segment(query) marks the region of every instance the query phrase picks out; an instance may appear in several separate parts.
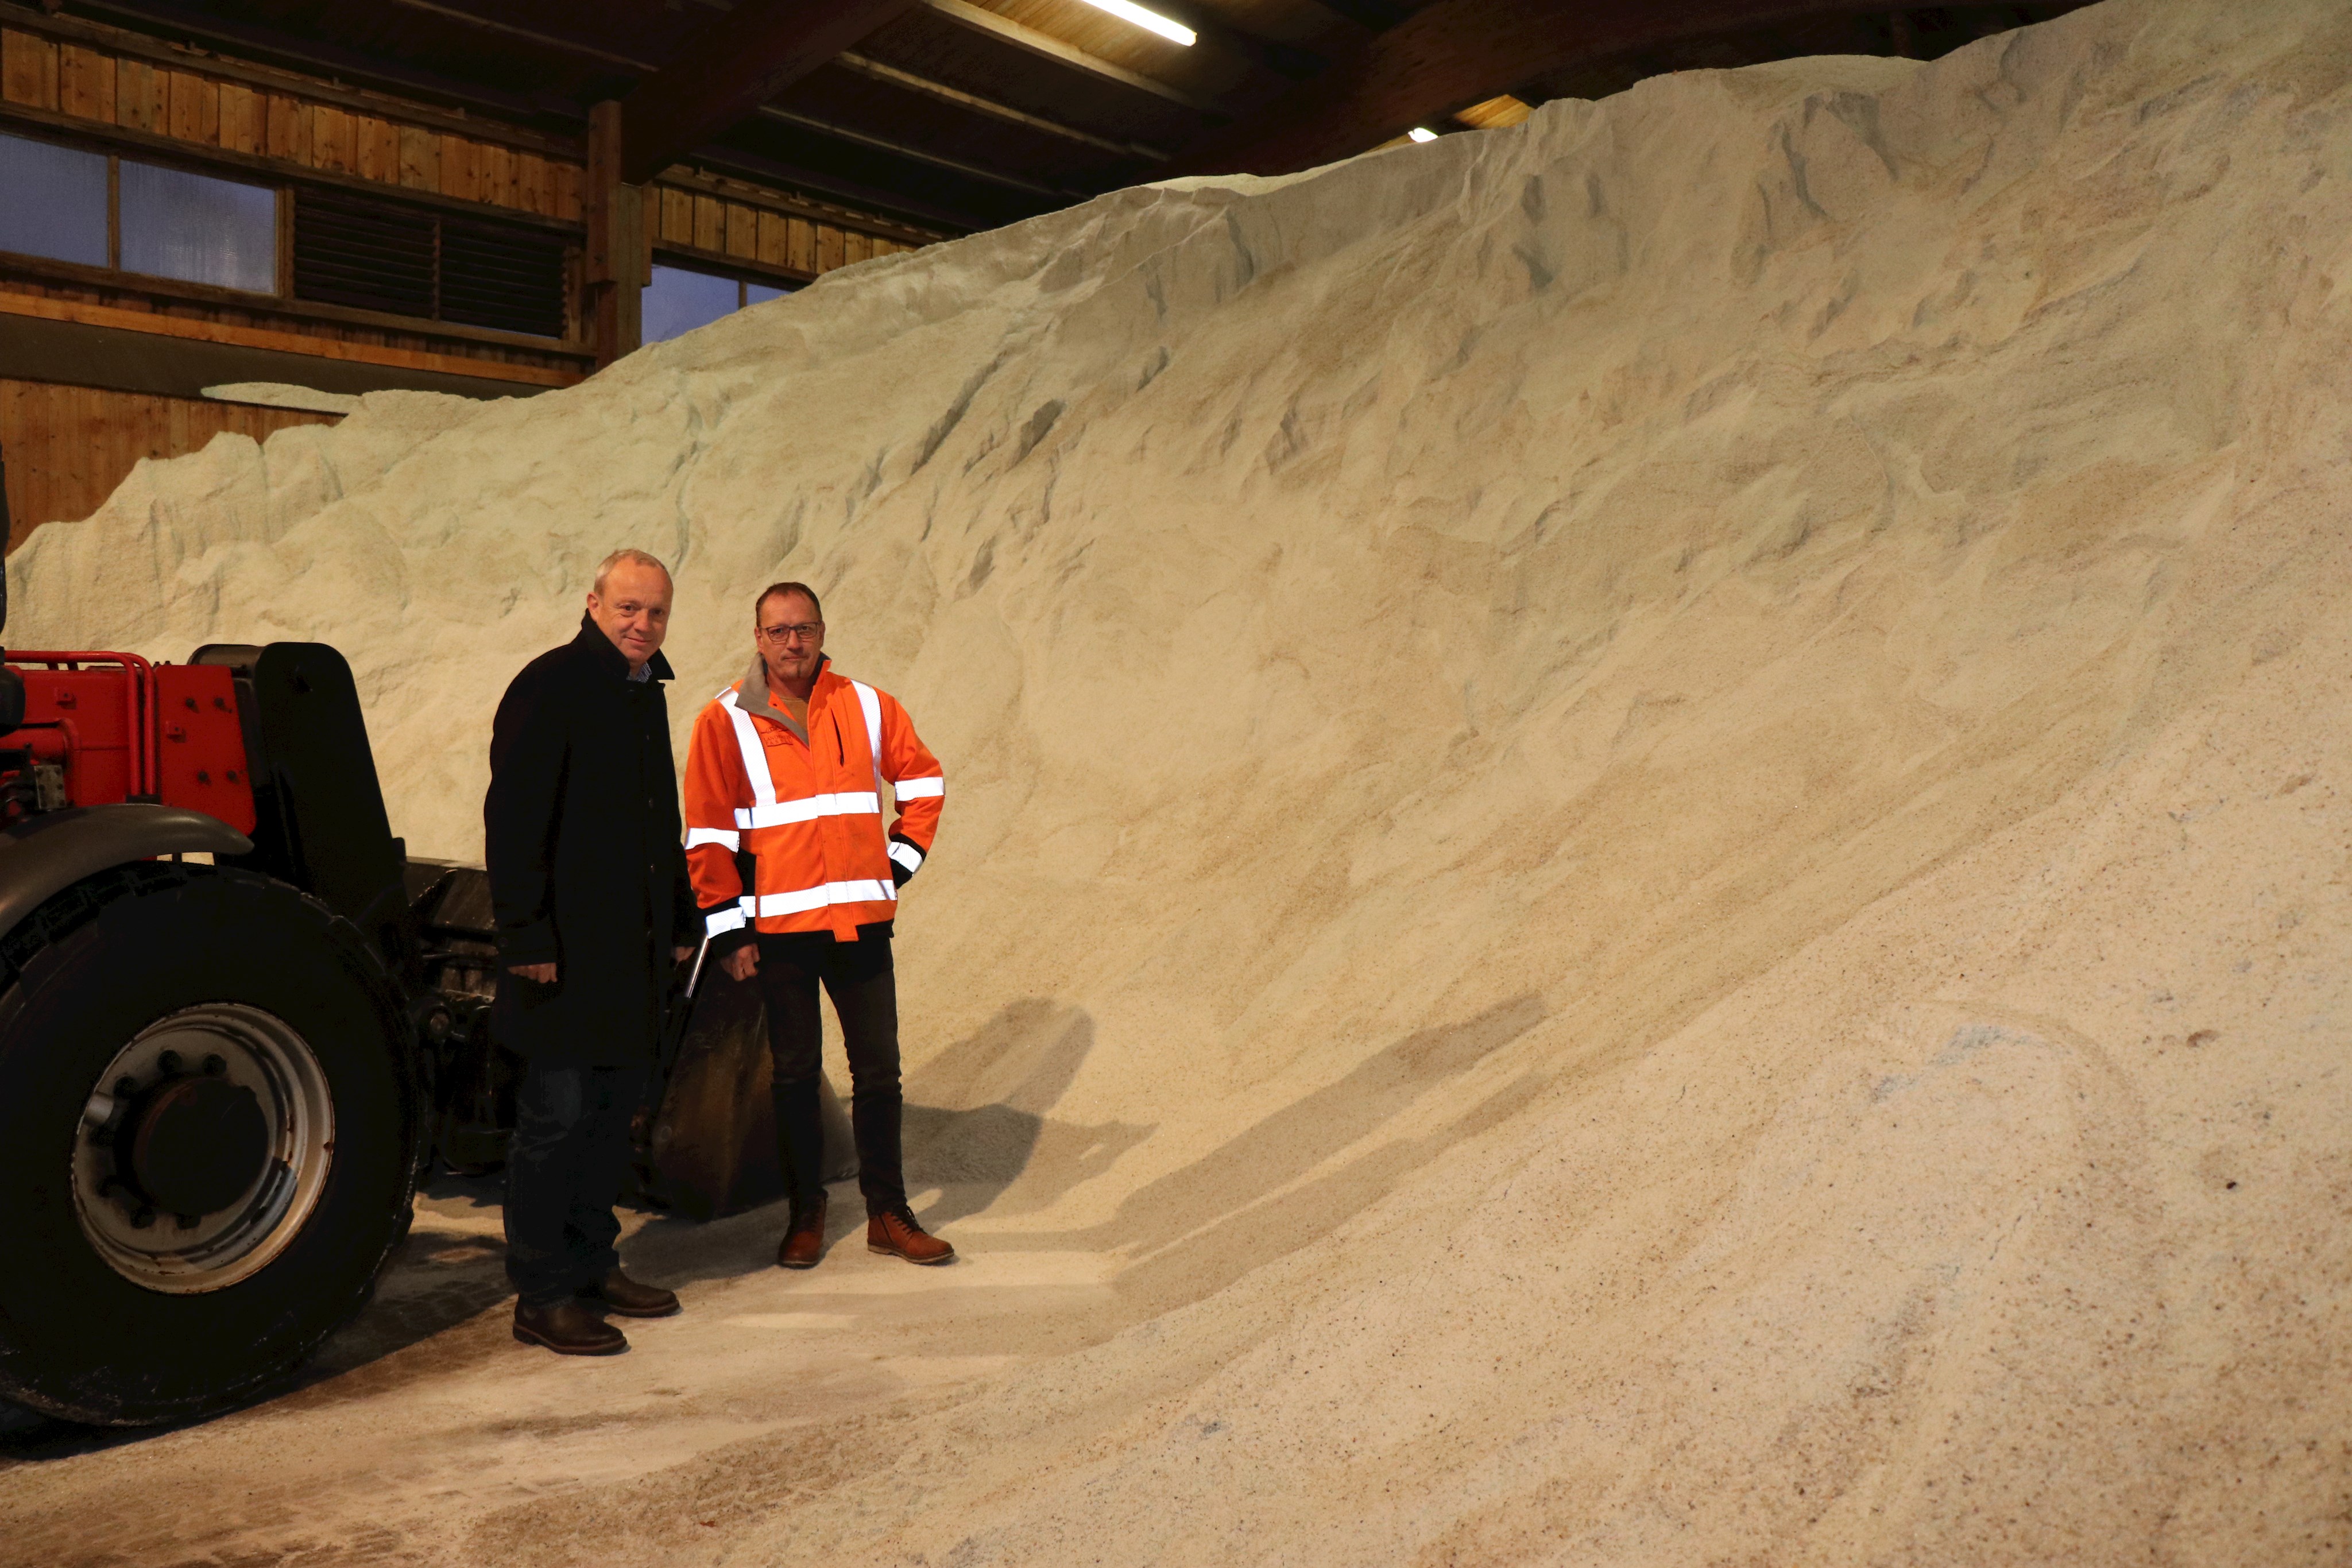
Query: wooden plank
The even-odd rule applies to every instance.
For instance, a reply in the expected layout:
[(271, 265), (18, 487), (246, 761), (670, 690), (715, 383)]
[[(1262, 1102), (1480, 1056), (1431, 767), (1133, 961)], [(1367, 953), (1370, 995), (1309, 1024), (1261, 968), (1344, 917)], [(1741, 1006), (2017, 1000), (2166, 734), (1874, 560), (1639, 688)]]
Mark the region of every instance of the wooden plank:
[(698, 195), (694, 199), (694, 221), (691, 243), (698, 248), (712, 252), (724, 252), (724, 204), (716, 198)]
[(551, 167), (546, 159), (535, 153), (523, 152), (516, 155), (516, 163), (520, 204), (526, 210), (545, 215), (552, 215), (554, 193)]
[(817, 256), (815, 269), (820, 274), (837, 268), (845, 263), (845, 235), (843, 230), (832, 225), (818, 225), (817, 229)]
[(182, 71), (165, 72), (168, 133), (179, 141), (204, 145), (218, 145), (218, 85), (203, 77)]
[(397, 127), (381, 118), (365, 117), (356, 120), (354, 130), (357, 171), (362, 177), (388, 183), (398, 183), (400, 172), (400, 134)]
[(681, 155), (751, 113), (754, 110), (910, 7), (914, 0), (743, 0), (701, 28), (674, 62), (637, 85), (625, 99), (623, 180), (646, 183)]
[(53, 110), (58, 108), (58, 63), (57, 45), (50, 39), (15, 28), (0, 29), (0, 99)]
[(513, 150), (494, 144), (476, 143), (474, 149), (477, 174), (478, 199), (498, 204), (517, 207), (520, 205)]
[(554, 177), (554, 199), (551, 216), (569, 222), (580, 222), (583, 214), (583, 169), (579, 164), (569, 162), (553, 162), (551, 166)]
[(835, 222), (857, 227), (868, 233), (893, 237), (919, 247), (949, 236), (949, 232), (914, 228), (852, 207), (800, 197), (737, 179), (710, 174), (699, 170), (677, 166), (664, 172), (659, 183), (663, 188), (677, 187), (692, 193), (714, 194), (721, 199), (815, 222)]
[(872, 258), (872, 237), (856, 231), (845, 231), (844, 235), (844, 265), (852, 265)]
[(223, 83), (219, 84), (219, 145), (226, 150), (247, 153), (260, 153), (266, 142), (265, 108), (261, 95), (243, 84)]
[[(306, 166), (310, 163), (310, 120), (308, 105), (286, 95), (271, 94), (266, 106), (267, 152), (269, 156)], [(121, 68), (127, 71), (134, 64), (127, 59)]]
[(437, 134), (421, 128), (404, 125), (398, 128), (398, 162), (397, 183), (405, 188), (439, 192), (441, 140)]
[(478, 200), (474, 154), (478, 144), (465, 138), (444, 133), (440, 138), (440, 190), (443, 194), (467, 200)]
[(691, 193), (670, 187), (659, 187), (658, 192), (660, 205), (660, 217), (656, 233), (661, 240), (681, 245), (692, 245), (694, 241), (694, 199)]
[(0, 314), (72, 321), (151, 334), (306, 354), (314, 357), (550, 386), (570, 385), (581, 379), (577, 371), (479, 358), (386, 347), (323, 337), (233, 325), (211, 320), (0, 291)]
[(814, 222), (805, 218), (791, 217), (787, 220), (786, 266), (814, 275), (818, 267)]
[(757, 237), (755, 250), (757, 259), (769, 265), (788, 266), (788, 220), (782, 214), (761, 211), (757, 215)]
[[(36, 295), (115, 306), (129, 298), (156, 301), (152, 306), (123, 308), (157, 309), (201, 319), (278, 329), (330, 335), (393, 330), (403, 335), (383, 340), (422, 351), (438, 351), (441, 343), (464, 345), (447, 351), (478, 354), (494, 350), (503, 359), (520, 354), (535, 362), (572, 360), (585, 353), (584, 342), (386, 313), (167, 278), (122, 274), (99, 267), (20, 256), (0, 256), (0, 289), (19, 289)], [(280, 277), (291, 262), (283, 250), (290, 231), (280, 226)]]
[(44, 382), (0, 381), (0, 448), (8, 452), (7, 489), (11, 550), (46, 522), (79, 520), (99, 509), (142, 457), (169, 458), (200, 450), (219, 434), (235, 433), (260, 441), (284, 428), (339, 422), (340, 414), (275, 409)]
[(59, 47), (59, 110), (86, 119), (112, 122), (115, 114), (116, 68), (114, 57), (101, 51), (69, 43)]
[(737, 204), (722, 204), (725, 214), (725, 230), (723, 248), (728, 255), (754, 259), (758, 253), (758, 210)]
[(766, 263), (755, 257), (731, 256), (723, 252), (709, 252), (688, 246), (664, 245), (656, 254), (665, 263), (726, 275), (739, 275), (753, 281), (769, 281), (795, 285), (814, 281), (817, 275), (812, 270)]
[(119, 59), (116, 73), (116, 111), (112, 119), (117, 125), (149, 131), (160, 131), (157, 114), (160, 85), (154, 67), (144, 60)]
[(341, 110), (325, 105), (312, 105), (310, 111), (312, 124), (311, 145), (311, 165), (336, 172), (353, 174), (357, 172), (356, 140), (354, 116)]

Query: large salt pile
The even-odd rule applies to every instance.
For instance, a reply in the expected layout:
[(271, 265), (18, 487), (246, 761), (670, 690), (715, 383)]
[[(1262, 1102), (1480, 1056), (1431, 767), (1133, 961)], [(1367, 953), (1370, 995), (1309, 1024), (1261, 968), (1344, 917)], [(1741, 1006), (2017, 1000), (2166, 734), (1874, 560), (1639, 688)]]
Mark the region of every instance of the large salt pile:
[(840, 665), (902, 695), (950, 773), (947, 830), (900, 922), (909, 1048), (949, 1228), (965, 1247), (1105, 1256), (1121, 1308), (1087, 1348), (1001, 1362), (867, 1424), (736, 1448), (481, 1519), (447, 1560), (782, 1563), (2338, 1563), (2352, 1547), (2352, 11), (2333, 0), (2116, 1), (1928, 64), (1836, 58), (1654, 80), (1619, 97), (1293, 178), (1143, 188), (971, 241), (868, 263), (528, 403), (372, 397), (352, 420), (144, 470), (89, 523), (46, 528), (11, 563), (16, 640), (184, 653), (209, 638), (333, 640), (358, 669), (398, 829), (425, 853), (475, 853), (488, 714), (518, 664), (571, 632), (589, 566), (624, 542), (677, 563), (678, 722), (746, 657), (749, 592), (783, 574), (821, 587)]

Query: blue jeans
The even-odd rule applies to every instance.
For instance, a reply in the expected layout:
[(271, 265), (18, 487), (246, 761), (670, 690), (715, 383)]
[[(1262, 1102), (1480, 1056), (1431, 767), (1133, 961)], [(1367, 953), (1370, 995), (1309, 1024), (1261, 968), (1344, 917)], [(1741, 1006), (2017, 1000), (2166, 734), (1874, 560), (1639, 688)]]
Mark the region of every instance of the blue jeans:
[(518, 1092), (516, 1125), (509, 1145), (504, 1211), (508, 1272), (525, 1306), (550, 1307), (602, 1281), (619, 1262), (614, 1248), (620, 1228), (613, 1209), (627, 1170), (629, 1125), (647, 1081), (646, 1068), (546, 1066), (531, 1064)]

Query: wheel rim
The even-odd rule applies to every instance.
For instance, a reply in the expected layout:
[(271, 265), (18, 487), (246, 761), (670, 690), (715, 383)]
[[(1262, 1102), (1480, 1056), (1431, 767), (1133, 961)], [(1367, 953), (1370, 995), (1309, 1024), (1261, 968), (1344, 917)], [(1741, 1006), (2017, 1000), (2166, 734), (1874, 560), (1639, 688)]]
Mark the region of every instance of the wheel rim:
[[(333, 1104), (326, 1072), (299, 1031), (268, 1012), (244, 1004), (216, 1003), (184, 1009), (153, 1024), (119, 1051), (92, 1086), (74, 1143), (72, 1190), (80, 1228), (96, 1252), (121, 1277), (151, 1291), (183, 1295), (219, 1290), (250, 1277), (278, 1257), (300, 1232), (324, 1187), (333, 1155)], [(210, 1212), (190, 1215), (163, 1210), (145, 1186), (162, 1185), (138, 1162), (160, 1118), (202, 1097), (189, 1091), (195, 1084), (222, 1100), (221, 1083), (248, 1093), (259, 1113), (257, 1175)], [(216, 1169), (200, 1174), (217, 1182)]]

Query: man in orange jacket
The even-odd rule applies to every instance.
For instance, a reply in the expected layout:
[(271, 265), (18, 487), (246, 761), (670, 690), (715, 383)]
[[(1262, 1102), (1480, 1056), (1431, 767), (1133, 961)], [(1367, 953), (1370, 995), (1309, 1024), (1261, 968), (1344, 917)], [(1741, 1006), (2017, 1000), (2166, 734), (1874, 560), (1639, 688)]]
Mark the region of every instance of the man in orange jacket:
[[(761, 984), (770, 1031), (776, 1121), (793, 1211), (777, 1259), (784, 1268), (813, 1268), (823, 1255), (826, 1197), (821, 1176), (819, 985), (833, 998), (853, 1078), (852, 1118), (871, 1250), (929, 1265), (952, 1260), (952, 1246), (922, 1231), (908, 1206), (901, 1166), (901, 1098), (892, 933), (898, 890), (924, 863), (944, 805), (942, 770), (894, 697), (830, 670), (818, 596), (803, 583), (782, 581), (764, 590), (754, 603), (757, 653), (744, 677), (704, 707), (693, 728), (684, 789), (688, 862), (714, 957), (735, 979)], [(887, 783), (896, 796), (898, 820), (885, 831), (881, 794)]]

